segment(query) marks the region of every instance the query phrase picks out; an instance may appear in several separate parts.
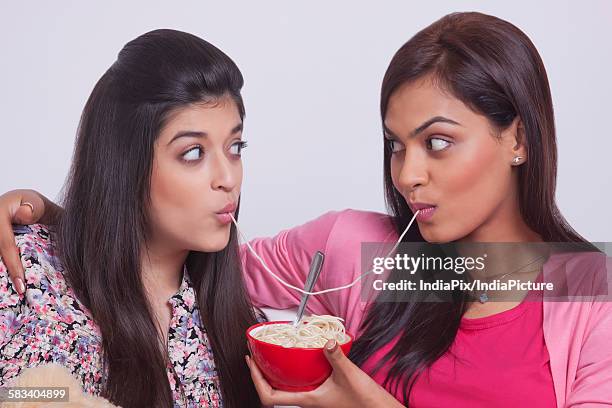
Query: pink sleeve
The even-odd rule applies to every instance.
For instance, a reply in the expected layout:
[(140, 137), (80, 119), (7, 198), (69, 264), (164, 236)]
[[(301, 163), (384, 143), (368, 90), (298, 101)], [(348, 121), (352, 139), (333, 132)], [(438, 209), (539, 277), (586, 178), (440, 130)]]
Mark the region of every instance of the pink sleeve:
[[(382, 240), (389, 235), (389, 225), (386, 216), (380, 214), (350, 210), (345, 210), (340, 212), (329, 212), (314, 220), (300, 226), (283, 231), (271, 238), (263, 238), (255, 239), (250, 242), (253, 248), (273, 272), (292, 285), (303, 288), (313, 254), (320, 249), (325, 255), (325, 260), (314, 291), (343, 286), (355, 280), (361, 274), (361, 242)], [(283, 309), (297, 307), (302, 294), (283, 285), (267, 272), (243, 243), (240, 250), (247, 289), (255, 306)], [(331, 314), (345, 319), (345, 325), (350, 333), (356, 334), (364, 312), (365, 304), (361, 301), (360, 284), (350, 288), (321, 295), (312, 295), (308, 302), (309, 313), (320, 314)]]

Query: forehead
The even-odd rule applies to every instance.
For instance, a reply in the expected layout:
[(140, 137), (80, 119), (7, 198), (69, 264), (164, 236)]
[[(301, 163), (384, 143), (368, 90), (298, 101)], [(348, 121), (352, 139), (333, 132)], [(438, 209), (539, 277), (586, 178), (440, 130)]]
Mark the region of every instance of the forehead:
[(426, 76), (401, 85), (390, 97), (385, 118), (384, 117), (385, 126), (391, 130), (402, 131), (410, 131), (435, 116), (442, 116), (463, 124), (469, 123), (478, 115), (456, 97), (446, 90), (430, 76)]
[(196, 103), (177, 108), (170, 112), (160, 133), (159, 140), (170, 140), (177, 132), (184, 131), (191, 131), (207, 133), (211, 137), (220, 133), (224, 136), (233, 129), (236, 125), (241, 123), (240, 115), (236, 102), (230, 97), (223, 97), (212, 102), (202, 103)]

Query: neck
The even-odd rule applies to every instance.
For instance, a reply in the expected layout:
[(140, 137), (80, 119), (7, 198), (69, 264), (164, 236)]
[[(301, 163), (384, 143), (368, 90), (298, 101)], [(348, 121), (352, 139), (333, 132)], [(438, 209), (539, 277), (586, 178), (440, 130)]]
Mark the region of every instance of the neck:
[[(543, 244), (541, 236), (530, 228), (525, 222), (520, 212), (518, 196), (515, 191), (511, 194), (514, 199), (504, 200), (484, 223), (471, 233), (457, 241), (457, 249), (462, 255), (481, 256), (487, 252), (486, 269), (478, 272), (473, 272), (473, 278), (485, 278), (489, 276), (498, 276), (525, 266), (525, 273), (540, 268), (547, 258), (547, 246)], [(489, 243), (515, 243), (495, 245)], [(539, 243), (533, 246), (527, 243)]]
[(181, 283), (183, 268), (189, 251), (173, 249), (170, 246), (150, 240), (143, 247), (141, 252), (142, 256), (141, 266), (143, 282), (148, 295), (152, 303), (165, 302), (178, 291)]

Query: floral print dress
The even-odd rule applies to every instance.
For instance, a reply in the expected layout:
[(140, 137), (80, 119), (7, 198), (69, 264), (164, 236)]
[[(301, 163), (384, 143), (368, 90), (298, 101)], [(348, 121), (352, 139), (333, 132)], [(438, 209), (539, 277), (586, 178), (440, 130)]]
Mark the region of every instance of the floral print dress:
[[(10, 281), (4, 263), (0, 261), (0, 387), (20, 374), (23, 369), (46, 363), (55, 362), (69, 368), (74, 376), (82, 383), (84, 391), (97, 396), (101, 393), (105, 379), (100, 332), (86, 307), (79, 302), (71, 288), (67, 286), (60, 264), (53, 252), (48, 229), (44, 225), (37, 224), (28, 226), (15, 226), (16, 241), (25, 267), (26, 285), (26, 295), (18, 295)], [(172, 308), (172, 314), (167, 342), (168, 364), (167, 373), (176, 407), (222, 407), (218, 374), (216, 370), (212, 350), (206, 332), (202, 326), (194, 289), (185, 269), (179, 291), (168, 300)]]

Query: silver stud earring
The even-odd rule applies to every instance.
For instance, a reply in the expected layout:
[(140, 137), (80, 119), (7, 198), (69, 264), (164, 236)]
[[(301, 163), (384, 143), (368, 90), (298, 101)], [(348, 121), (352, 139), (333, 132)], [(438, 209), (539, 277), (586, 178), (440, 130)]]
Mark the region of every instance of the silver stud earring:
[(519, 164), (522, 159), (522, 157), (521, 156), (518, 156), (514, 157), (514, 158), (512, 162), (514, 163), (512, 164)]

